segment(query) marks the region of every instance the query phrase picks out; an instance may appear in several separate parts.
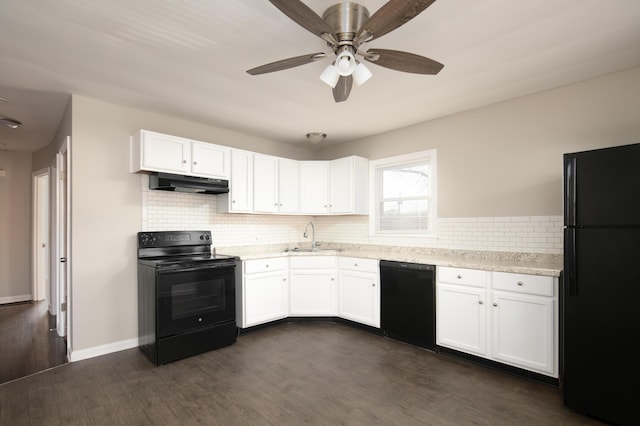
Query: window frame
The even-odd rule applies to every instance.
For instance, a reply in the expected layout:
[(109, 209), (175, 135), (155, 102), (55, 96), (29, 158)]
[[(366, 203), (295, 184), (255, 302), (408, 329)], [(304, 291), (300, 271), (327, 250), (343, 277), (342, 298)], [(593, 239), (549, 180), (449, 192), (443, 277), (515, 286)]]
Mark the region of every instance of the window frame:
[[(417, 238), (428, 239), (437, 237), (437, 149), (432, 149), (390, 157), (369, 161), (369, 233), (370, 237), (384, 238)], [(427, 218), (429, 225), (429, 232), (416, 232), (415, 230), (397, 231), (380, 231), (378, 226), (379, 218), (379, 206), (381, 190), (378, 175), (378, 170), (408, 164), (413, 164), (428, 160), (430, 164), (430, 169), (431, 175), (429, 180), (430, 188), (430, 196), (428, 200), (429, 208)]]

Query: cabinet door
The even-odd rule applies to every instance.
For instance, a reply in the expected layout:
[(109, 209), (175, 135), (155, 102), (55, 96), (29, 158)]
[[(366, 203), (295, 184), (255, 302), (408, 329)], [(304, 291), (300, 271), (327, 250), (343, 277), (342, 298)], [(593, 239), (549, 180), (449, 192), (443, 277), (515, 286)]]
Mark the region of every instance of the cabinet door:
[(244, 326), (247, 327), (283, 318), (288, 317), (288, 297), (286, 272), (279, 271), (277, 272), (246, 275), (244, 281)]
[(231, 150), (231, 171), (230, 188), (229, 211), (238, 212), (251, 212), (253, 209), (253, 178), (253, 155), (251, 152), (238, 150)]
[(372, 273), (368, 273), (353, 271), (340, 271), (338, 286), (339, 290), (338, 295), (338, 314), (340, 317), (378, 328), (380, 327), (380, 293), (377, 274)]
[(278, 212), (277, 187), (278, 181), (277, 177), (278, 169), (278, 160), (276, 157), (261, 155), (254, 155), (253, 164), (253, 207), (255, 212)]
[(493, 343), (492, 348), (493, 358), (510, 364), (545, 373), (555, 373), (555, 363), (554, 302), (552, 298), (502, 292), (493, 292), (491, 308), (493, 328), (492, 339)]
[(151, 132), (144, 132), (142, 135), (142, 168), (146, 170), (158, 171), (181, 174), (188, 174), (190, 170), (190, 166), (189, 161), (191, 156), (190, 147), (190, 141), (182, 138)]
[(328, 212), (328, 186), (327, 181), (329, 174), (329, 162), (323, 161), (308, 161), (300, 163), (300, 182), (301, 186), (300, 191), (301, 195), (300, 206), (301, 213), (320, 214), (324, 214)]
[(337, 296), (336, 291), (335, 273), (333, 270), (329, 271), (315, 270), (290, 270), (290, 287), (289, 291), (290, 305), (290, 314), (294, 316), (332, 316), (336, 315)]
[(486, 291), (482, 289), (444, 284), (438, 283), (436, 308), (437, 344), (481, 356), (487, 356), (486, 317), (486, 309), (485, 305)]
[(278, 161), (278, 209), (280, 213), (298, 213), (299, 209), (299, 198), (300, 200), (299, 182), (300, 178), (299, 173), (299, 165), (298, 161), (281, 158)]
[(199, 176), (220, 178), (225, 179), (229, 179), (229, 157), (230, 149), (219, 145), (200, 142), (192, 142), (191, 151), (191, 171), (193, 175)]
[(330, 162), (329, 185), (329, 211), (332, 213), (348, 213), (353, 212), (353, 192), (354, 188), (353, 175), (353, 161), (349, 158), (335, 160)]

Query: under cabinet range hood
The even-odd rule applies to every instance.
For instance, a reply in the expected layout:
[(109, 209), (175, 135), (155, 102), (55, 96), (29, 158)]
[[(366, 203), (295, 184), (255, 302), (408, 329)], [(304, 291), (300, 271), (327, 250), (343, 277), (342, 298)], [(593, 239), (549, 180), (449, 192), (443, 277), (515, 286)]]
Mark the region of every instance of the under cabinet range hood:
[(152, 190), (159, 190), (208, 194), (220, 194), (229, 192), (229, 180), (189, 176), (155, 172), (149, 175), (149, 188)]

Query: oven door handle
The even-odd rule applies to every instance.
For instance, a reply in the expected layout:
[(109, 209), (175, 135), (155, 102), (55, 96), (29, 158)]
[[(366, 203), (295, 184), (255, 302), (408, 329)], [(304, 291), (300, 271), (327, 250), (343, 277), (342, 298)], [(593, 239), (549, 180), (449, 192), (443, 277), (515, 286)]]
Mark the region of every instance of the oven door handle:
[(225, 263), (223, 264), (218, 264), (214, 265), (202, 266), (183, 268), (174, 268), (162, 269), (158, 270), (157, 274), (164, 274), (188, 272), (216, 269), (232, 267), (236, 267), (235, 263)]

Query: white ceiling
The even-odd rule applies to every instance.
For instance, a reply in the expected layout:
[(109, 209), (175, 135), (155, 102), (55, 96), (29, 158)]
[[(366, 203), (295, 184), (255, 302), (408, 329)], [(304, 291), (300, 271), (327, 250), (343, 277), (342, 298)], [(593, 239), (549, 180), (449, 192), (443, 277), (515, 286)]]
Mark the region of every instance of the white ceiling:
[[(328, 133), (325, 143), (343, 142), (640, 65), (640, 0), (439, 0), (407, 24), (365, 46), (401, 50), (426, 56), (446, 65), (437, 76), (409, 74), (369, 65), (374, 75), (364, 86), (354, 87), (347, 102), (334, 103), (330, 88), (317, 78), (330, 59), (279, 72), (255, 76), (247, 75), (246, 70), (266, 63), (298, 55), (329, 50), (324, 42), (287, 18), (267, 0), (192, 0), (170, 1), (146, 0), (0, 0), (0, 99), (0, 116), (9, 116), (25, 123), (18, 131), (0, 127), (0, 149), (34, 151), (50, 142), (71, 93), (167, 114), (293, 144), (307, 144), (304, 135), (314, 130)], [(337, 0), (303, 0), (320, 15)], [(360, 0), (372, 15), (386, 0)]]

